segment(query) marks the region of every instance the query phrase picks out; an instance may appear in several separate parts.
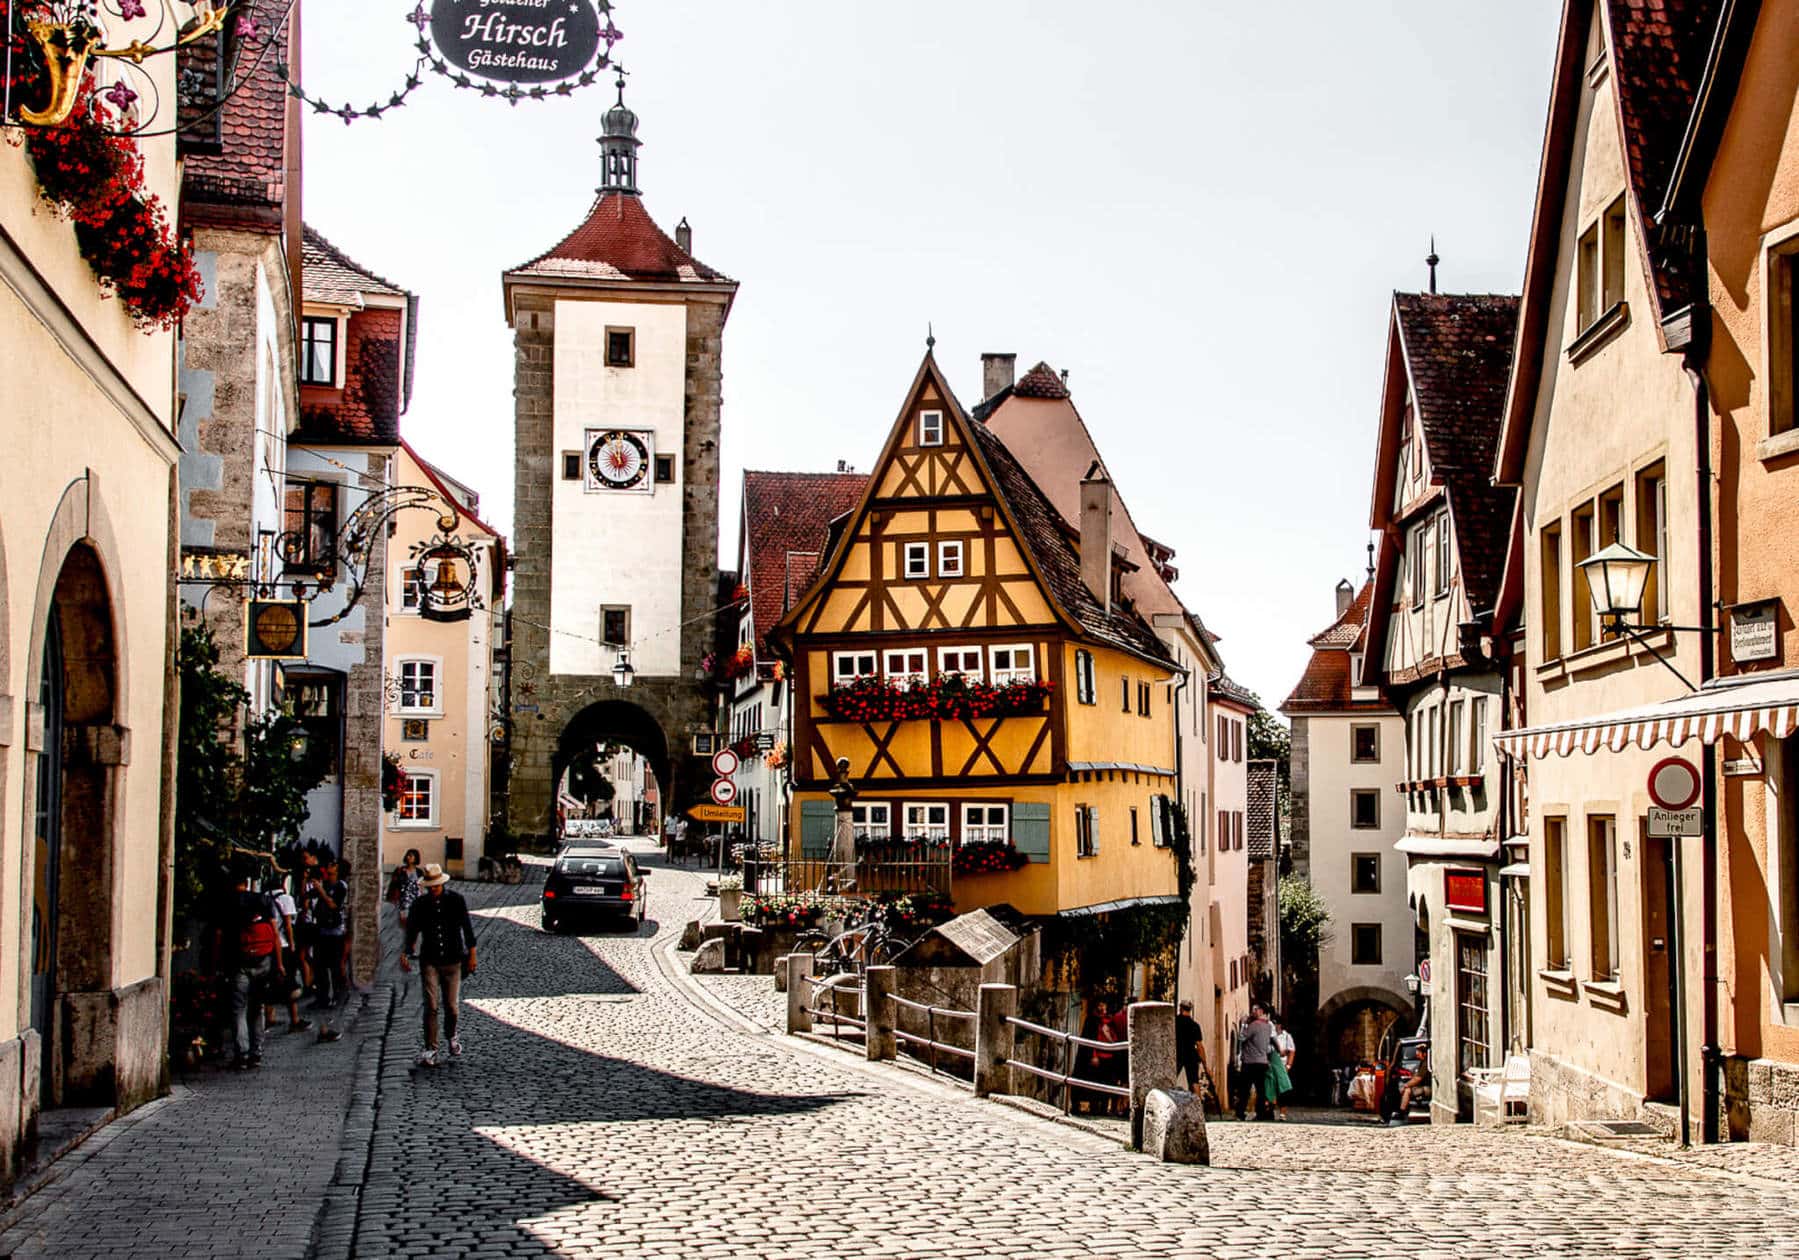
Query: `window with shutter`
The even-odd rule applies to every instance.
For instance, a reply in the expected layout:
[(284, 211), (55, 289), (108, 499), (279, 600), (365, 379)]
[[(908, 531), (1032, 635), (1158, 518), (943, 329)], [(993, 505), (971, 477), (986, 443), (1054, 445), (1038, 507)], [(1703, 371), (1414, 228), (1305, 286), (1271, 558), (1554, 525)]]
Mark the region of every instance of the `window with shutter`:
[(1076, 688), (1078, 702), (1084, 705), (1092, 705), (1096, 703), (1096, 689), (1093, 657), (1091, 652), (1084, 649), (1078, 649), (1075, 656)]
[(1050, 828), (1051, 820), (1050, 805), (1042, 802), (1017, 802), (1012, 807), (1011, 834), (1014, 847), (1032, 863), (1048, 863), (1050, 859)]
[(803, 858), (816, 860), (828, 857), (833, 839), (835, 807), (831, 800), (809, 800), (801, 802), (801, 852)]

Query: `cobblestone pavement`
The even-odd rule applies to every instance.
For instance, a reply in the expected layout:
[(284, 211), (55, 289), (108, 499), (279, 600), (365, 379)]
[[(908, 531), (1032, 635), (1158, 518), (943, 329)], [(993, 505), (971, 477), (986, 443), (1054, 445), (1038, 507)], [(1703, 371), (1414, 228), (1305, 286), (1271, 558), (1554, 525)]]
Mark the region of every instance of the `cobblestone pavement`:
[(1799, 1255), (1790, 1224), (1799, 1208), (1797, 1190), (1518, 1133), (1301, 1123), (1214, 1126), (1214, 1168), (1161, 1167), (1096, 1134), (1046, 1121), (895, 1068), (869, 1070), (846, 1053), (770, 1034), (717, 1008), (733, 999), (767, 1011), (769, 997), (751, 981), (678, 978), (662, 947), (705, 905), (698, 876), (657, 868), (651, 877), (650, 925), (636, 933), (554, 938), (538, 933), (534, 885), (482, 913), (482, 970), (466, 990), (465, 1057), (445, 1069), (412, 1069), (416, 995), (404, 993), (381, 1070), (372, 1144), (349, 1249), (359, 1257), (539, 1256), (634, 1257), (1146, 1257)]

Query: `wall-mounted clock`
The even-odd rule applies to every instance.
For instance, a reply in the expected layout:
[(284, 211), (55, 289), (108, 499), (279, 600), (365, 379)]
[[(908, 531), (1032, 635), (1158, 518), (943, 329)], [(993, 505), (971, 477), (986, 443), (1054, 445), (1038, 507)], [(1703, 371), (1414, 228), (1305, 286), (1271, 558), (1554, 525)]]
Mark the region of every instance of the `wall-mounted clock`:
[(589, 431), (587, 458), (589, 488), (616, 490), (647, 489), (651, 483), (652, 452), (650, 435), (642, 432), (619, 430)]

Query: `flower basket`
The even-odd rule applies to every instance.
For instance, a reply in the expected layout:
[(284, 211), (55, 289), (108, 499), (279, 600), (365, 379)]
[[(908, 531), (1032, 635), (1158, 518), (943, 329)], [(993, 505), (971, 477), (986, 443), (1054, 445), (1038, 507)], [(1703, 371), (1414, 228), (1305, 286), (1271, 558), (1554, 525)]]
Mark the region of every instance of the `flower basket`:
[(863, 722), (916, 720), (955, 720), (1040, 714), (1055, 688), (1053, 683), (1034, 681), (998, 685), (970, 679), (960, 674), (938, 675), (928, 683), (906, 686), (878, 678), (866, 678), (832, 688), (817, 699), (827, 715), (836, 719)]
[(1028, 858), (1008, 842), (982, 841), (963, 844), (956, 849), (953, 861), (953, 874), (960, 876), (1006, 873), (1017, 870), (1028, 864)]
[(828, 917), (843, 917), (848, 907), (847, 899), (807, 890), (798, 892), (741, 896), (738, 912), (742, 922), (756, 926), (770, 925), (803, 928), (815, 926), (821, 919)]
[(755, 669), (755, 656), (753, 647), (746, 644), (739, 647), (736, 651), (726, 662), (723, 669), (724, 678), (728, 681), (735, 681), (749, 675)]

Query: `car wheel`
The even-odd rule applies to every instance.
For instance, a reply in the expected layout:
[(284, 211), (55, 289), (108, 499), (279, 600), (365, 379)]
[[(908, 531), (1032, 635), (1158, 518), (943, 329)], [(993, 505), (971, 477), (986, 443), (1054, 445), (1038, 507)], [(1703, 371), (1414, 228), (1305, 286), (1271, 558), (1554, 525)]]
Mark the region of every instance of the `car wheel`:
[(542, 928), (546, 933), (555, 934), (560, 934), (562, 930), (561, 924), (555, 919), (547, 915), (542, 918)]

